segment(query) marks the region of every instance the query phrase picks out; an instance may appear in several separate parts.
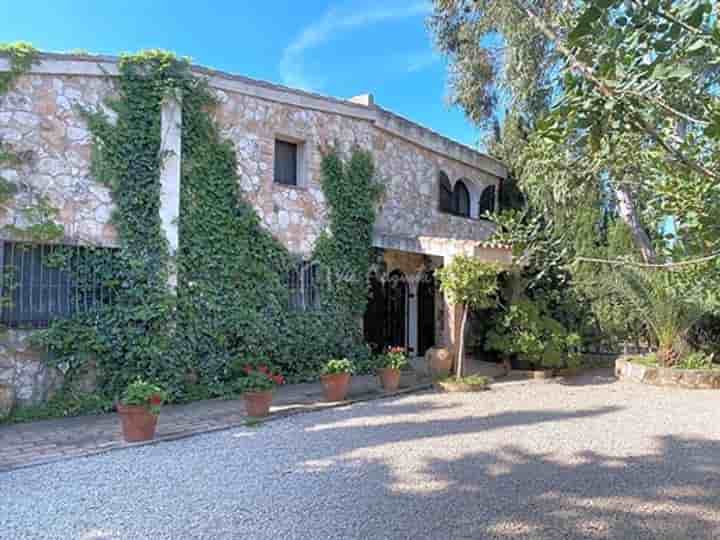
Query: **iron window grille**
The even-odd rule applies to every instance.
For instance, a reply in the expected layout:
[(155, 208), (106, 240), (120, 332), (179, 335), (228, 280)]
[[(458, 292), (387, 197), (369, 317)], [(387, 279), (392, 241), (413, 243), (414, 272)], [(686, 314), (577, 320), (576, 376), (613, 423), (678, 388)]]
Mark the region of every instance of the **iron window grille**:
[(299, 263), (292, 269), (288, 273), (289, 307), (291, 311), (309, 311), (319, 309), (321, 305), (322, 286), (323, 280), (319, 264), (316, 262), (304, 261)]
[[(0, 279), (0, 323), (11, 328), (43, 328), (56, 319), (68, 318), (76, 314), (87, 312), (112, 302), (113, 290), (102, 282), (100, 265), (103, 259), (95, 256), (113, 249), (84, 246), (63, 246), (39, 244), (28, 242), (0, 241), (0, 268), (2, 272)], [(53, 260), (59, 254), (58, 249), (71, 249), (70, 255), (61, 267)]]

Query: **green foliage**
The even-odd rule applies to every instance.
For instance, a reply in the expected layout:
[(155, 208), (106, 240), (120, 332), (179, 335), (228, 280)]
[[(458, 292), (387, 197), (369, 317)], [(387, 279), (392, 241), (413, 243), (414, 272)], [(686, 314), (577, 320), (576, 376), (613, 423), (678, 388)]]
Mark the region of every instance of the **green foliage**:
[(26, 42), (17, 42), (8, 44), (0, 44), (0, 56), (8, 59), (10, 63), (10, 70), (0, 74), (0, 96), (8, 92), (20, 76), (30, 70), (33, 64), (37, 63), (38, 51), (30, 44)]
[(669, 366), (677, 362), (687, 347), (687, 337), (689, 331), (695, 323), (699, 321), (707, 310), (704, 294), (704, 283), (689, 283), (685, 280), (682, 272), (650, 271), (628, 267), (621, 267), (608, 277), (624, 299), (627, 307), (644, 323), (648, 339), (658, 347), (658, 360), (662, 365)]
[[(720, 366), (714, 362), (714, 355), (705, 353), (698, 351), (694, 351), (683, 356), (671, 367), (675, 369), (698, 370), (715, 370), (720, 369)], [(652, 367), (662, 367), (663, 365), (659, 360), (657, 354), (652, 353), (641, 356), (626, 358), (630, 362)]]
[(367, 303), (367, 276), (370, 269), (373, 227), (376, 216), (376, 203), (381, 193), (381, 186), (374, 181), (374, 164), (370, 153), (356, 148), (346, 165), (333, 149), (323, 156), (321, 185), (329, 206), (329, 231), (319, 237), (315, 250), (315, 257), (328, 272), (332, 294), (326, 303), (331, 309), (341, 307), (352, 320), (363, 316)]
[(497, 264), (484, 262), (476, 258), (463, 255), (459, 255), (453, 258), (451, 262), (436, 271), (436, 275), (441, 282), (441, 290), (445, 293), (452, 304), (461, 305), (477, 310), (493, 307), (496, 303), (496, 298), (498, 290), (498, 275), (501, 269)]
[(346, 358), (340, 359), (331, 359), (326, 362), (323, 366), (321, 372), (322, 375), (327, 375), (347, 373), (353, 373), (355, 368), (353, 364), (350, 360)]
[(77, 393), (68, 389), (64, 389), (51, 397), (43, 404), (21, 407), (14, 410), (10, 417), (3, 421), (7, 423), (21, 423), (56, 418), (107, 413), (113, 410), (114, 406), (112, 399), (96, 394)]
[(479, 387), (484, 386), (488, 386), (492, 381), (490, 377), (474, 374), (476, 375), (470, 375), (457, 378), (453, 376), (442, 379), (438, 379), (437, 382), (459, 383)]
[(168, 396), (161, 386), (144, 380), (139, 377), (132, 381), (128, 386), (123, 393), (121, 400), (124, 405), (135, 406), (142, 406), (147, 408), (155, 415), (159, 414), (162, 403)]
[(702, 370), (715, 369), (716, 367), (713, 362), (713, 356), (699, 351), (694, 351), (684, 357), (677, 363), (676, 367), (680, 369), (693, 369)]
[(271, 390), (274, 388), (275, 384), (271, 378), (259, 371), (253, 371), (245, 376), (237, 379), (234, 385), (235, 390), (240, 394), (247, 392), (261, 392)]
[(377, 360), (376, 359), (378, 368), (402, 369), (404, 367), (408, 364), (407, 354), (404, 348), (400, 347), (390, 347), (384, 354), (378, 355)]
[[(171, 399), (186, 400), (193, 396), (226, 395), (234, 391), (233, 358), (265, 358), (292, 382), (315, 378), (327, 357), (350, 356), (365, 371), (370, 370), (369, 350), (364, 346), (357, 319), (365, 310), (375, 208), (379, 187), (375, 184), (372, 156), (356, 148), (345, 162), (333, 151), (323, 157), (321, 183), (329, 204), (329, 231), (318, 242), (315, 256), (330, 279), (322, 298), (322, 309), (309, 312), (291, 312), (285, 279), (294, 259), (261, 224), (257, 215), (238, 189), (236, 156), (232, 144), (222, 139), (212, 117), (215, 101), (205, 81), (192, 75), (188, 62), (162, 51), (149, 51), (120, 58), (117, 97), (107, 104), (118, 116), (114, 124), (99, 111), (84, 111), (94, 139), (92, 168), (94, 176), (110, 187), (117, 210), (112, 219), (119, 233), (120, 248), (92, 262), (103, 285), (112, 290), (112, 302), (70, 320), (56, 322), (36, 338), (50, 349), (57, 364), (77, 366), (90, 357), (96, 359), (101, 395), (116, 396), (137, 375), (162, 382)], [(180, 242), (178, 253), (171, 257), (160, 225), (160, 172), (164, 156), (160, 151), (160, 112), (163, 99), (182, 96), (183, 127), (182, 132), (181, 210), (178, 223)], [(177, 268), (177, 289), (173, 292), (168, 284), (170, 266)], [(199, 374), (198, 383), (186, 383), (187, 372)], [(56, 264), (61, 267), (69, 260), (60, 253)]]
[(559, 322), (548, 315), (540, 302), (534, 302), (527, 298), (522, 298), (513, 303), (502, 316), (497, 318), (494, 326), (488, 333), (485, 348), (507, 354), (516, 354), (522, 359), (544, 367), (574, 367), (580, 364), (579, 348), (582, 340), (578, 334), (570, 332)]

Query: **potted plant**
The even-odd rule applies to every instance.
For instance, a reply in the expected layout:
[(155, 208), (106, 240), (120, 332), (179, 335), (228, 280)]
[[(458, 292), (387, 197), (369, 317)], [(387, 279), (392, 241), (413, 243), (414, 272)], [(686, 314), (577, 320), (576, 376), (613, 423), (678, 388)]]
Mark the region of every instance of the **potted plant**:
[(343, 401), (348, 393), (350, 377), (354, 367), (350, 360), (345, 358), (341, 359), (331, 359), (324, 365), (321, 374), (321, 380), (326, 400), (329, 401)]
[(397, 390), (400, 382), (401, 368), (407, 365), (406, 350), (402, 347), (389, 347), (385, 353), (379, 357), (379, 363), (377, 371), (381, 381), (384, 390), (389, 392)]
[(263, 417), (268, 415), (269, 413), (274, 387), (284, 383), (284, 376), (274, 373), (265, 365), (260, 365), (256, 367), (249, 365), (244, 365), (242, 372), (243, 374), (236, 380), (235, 385), (236, 390), (240, 392), (244, 401), (247, 414), (251, 417)]
[(138, 378), (129, 384), (117, 406), (117, 410), (120, 415), (125, 442), (139, 442), (153, 439), (161, 406), (166, 397), (165, 391), (157, 385)]

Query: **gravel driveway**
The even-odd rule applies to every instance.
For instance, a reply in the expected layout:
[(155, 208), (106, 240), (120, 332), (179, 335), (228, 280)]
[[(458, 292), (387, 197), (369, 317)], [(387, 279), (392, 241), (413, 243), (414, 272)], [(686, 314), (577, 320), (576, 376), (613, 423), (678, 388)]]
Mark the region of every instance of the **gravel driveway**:
[(35, 538), (100, 540), (111, 539), (256, 539), (449, 538), (628, 538), (720, 538), (720, 392), (663, 389), (621, 382), (599, 374), (568, 382), (498, 383), (491, 392), (475, 394), (420, 394), (371, 402), (274, 421), (260, 427), (240, 429), (0, 474), (0, 538), (9, 540)]

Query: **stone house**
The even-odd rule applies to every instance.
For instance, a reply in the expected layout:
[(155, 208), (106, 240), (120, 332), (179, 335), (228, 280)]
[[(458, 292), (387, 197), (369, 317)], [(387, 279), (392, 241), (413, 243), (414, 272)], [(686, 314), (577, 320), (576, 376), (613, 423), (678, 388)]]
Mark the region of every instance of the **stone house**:
[[(508, 261), (508, 249), (486, 243), (493, 227), (479, 216), (496, 206), (500, 186), (508, 171), (500, 162), (380, 107), (367, 94), (348, 99), (336, 99), (195, 66), (196, 74), (207, 77), (220, 102), (215, 115), (223, 135), (234, 144), (238, 157), (238, 176), (242, 195), (253, 205), (265, 227), (293, 253), (307, 258), (326, 223), (326, 206), (319, 180), (322, 147), (332, 144), (347, 152), (354, 144), (371, 151), (384, 192), (374, 231), (374, 244), (380, 251), (387, 280), (370, 279), (371, 298), (364, 324), (366, 339), (376, 346), (403, 345), (418, 357), (434, 344), (453, 345), (456, 311), (445, 304), (432, 277), (433, 270), (459, 252), (491, 260)], [(0, 322), (10, 328), (0, 346), (0, 383), (14, 386), (20, 403), (44, 400), (60, 375), (45, 368), (40, 353), (27, 347), (27, 331), (18, 329), (38, 327), (73, 310), (63, 305), (64, 284), (59, 276), (42, 266), (47, 245), (18, 250), (18, 238), (7, 225), (21, 229), (32, 221), (24, 210), (29, 202), (41, 199), (58, 211), (57, 220), (64, 230), (64, 244), (114, 247), (117, 235), (111, 221), (113, 203), (108, 189), (94, 178), (90, 169), (91, 139), (79, 107), (103, 109), (112, 116), (104, 101), (114, 93), (113, 76), (118, 73), (116, 57), (43, 54), (31, 71), (21, 76), (9, 93), (0, 97), (0, 140), (33, 157), (28, 163), (0, 168), (0, 175), (20, 188), (0, 216), (1, 237), (0, 268), (18, 273), (21, 286), (12, 292), (14, 302), (0, 310)], [(162, 172), (162, 218), (171, 249), (178, 246), (176, 219), (179, 209), (181, 110), (171, 99), (163, 107), (162, 146), (171, 152)], [(290, 298), (299, 303), (308, 302), (309, 264), (298, 269)], [(0, 58), (0, 72), (10, 69), (7, 60)]]

